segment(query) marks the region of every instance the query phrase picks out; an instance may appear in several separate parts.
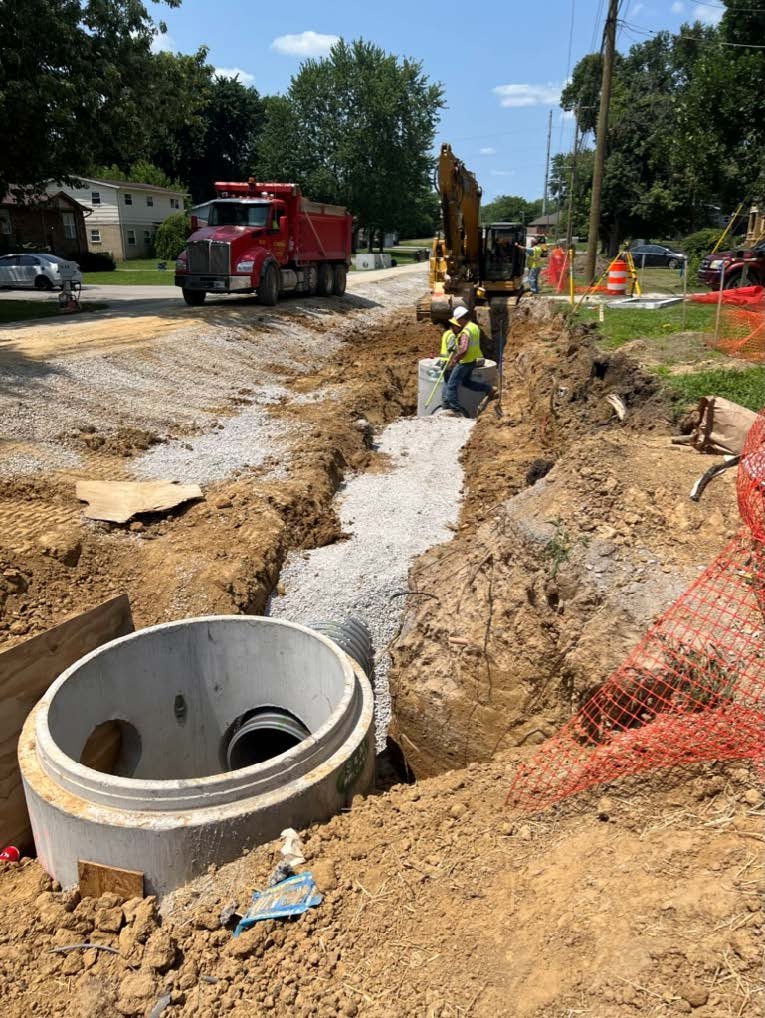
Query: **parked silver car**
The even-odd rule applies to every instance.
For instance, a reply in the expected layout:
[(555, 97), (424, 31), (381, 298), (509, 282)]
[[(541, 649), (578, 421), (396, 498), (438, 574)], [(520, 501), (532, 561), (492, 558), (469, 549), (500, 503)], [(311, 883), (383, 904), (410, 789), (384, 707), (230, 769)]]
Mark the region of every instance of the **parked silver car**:
[(22, 253), (0, 256), (0, 287), (21, 288), (32, 288), (40, 290), (48, 290), (61, 287), (63, 279), (67, 278), (72, 282), (81, 284), (82, 276), (78, 264), (51, 254), (43, 253)]

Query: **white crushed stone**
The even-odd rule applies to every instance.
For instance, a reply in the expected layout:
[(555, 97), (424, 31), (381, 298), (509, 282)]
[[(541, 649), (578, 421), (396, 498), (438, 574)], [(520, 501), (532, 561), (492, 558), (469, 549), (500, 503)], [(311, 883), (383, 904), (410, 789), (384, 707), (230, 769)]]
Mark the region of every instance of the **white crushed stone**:
[[(268, 472), (270, 479), (285, 475), (289, 456), (286, 442), (287, 426), (269, 415), (260, 403), (247, 407), (233, 418), (225, 420), (219, 429), (182, 440), (174, 440), (153, 447), (135, 461), (132, 472), (137, 478), (178, 480), (187, 483), (208, 484), (223, 480), (238, 469), (246, 467), (257, 468), (268, 460), (279, 458), (279, 467)], [(294, 424), (289, 430), (292, 435), (296, 429)]]
[(396, 421), (382, 433), (378, 449), (391, 457), (391, 471), (379, 474), (369, 473), (352, 476), (339, 491), (337, 509), (344, 531), (351, 534), (351, 539), (305, 553), (290, 553), (280, 578), (286, 594), (273, 596), (270, 606), (270, 615), (301, 623), (343, 619), (352, 613), (358, 616), (369, 626), (374, 642), (376, 691), (375, 717), (378, 749), (383, 750), (391, 714), (388, 678), (390, 663), (388, 648), (399, 630), (407, 598), (393, 596), (408, 589), (408, 571), (414, 558), (436, 544), (453, 537), (448, 525), (457, 522), (463, 475), (458, 455), (475, 421), (440, 417), (408, 418)]

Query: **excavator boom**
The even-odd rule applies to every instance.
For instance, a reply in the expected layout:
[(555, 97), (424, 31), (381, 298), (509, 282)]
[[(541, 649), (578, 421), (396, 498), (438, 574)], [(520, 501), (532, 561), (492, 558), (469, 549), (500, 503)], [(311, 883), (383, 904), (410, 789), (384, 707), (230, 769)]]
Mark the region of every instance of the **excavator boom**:
[(450, 145), (444, 143), (438, 159), (437, 176), (442, 218), (442, 232), (433, 242), (430, 259), (430, 291), (419, 300), (417, 306), (417, 320), (447, 321), (455, 305), (462, 304), (470, 308), (494, 294), (505, 296), (520, 294), (523, 269), (523, 252), (517, 252), (513, 245), (525, 232), (519, 224), (501, 224), (481, 230), (480, 213), (482, 191), (475, 176), (453, 152)]

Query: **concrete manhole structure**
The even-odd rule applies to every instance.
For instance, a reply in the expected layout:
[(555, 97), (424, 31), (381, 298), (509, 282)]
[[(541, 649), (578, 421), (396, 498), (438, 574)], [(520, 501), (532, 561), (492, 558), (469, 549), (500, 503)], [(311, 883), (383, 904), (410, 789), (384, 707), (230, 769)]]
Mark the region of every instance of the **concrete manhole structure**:
[(364, 671), (335, 643), (318, 631), (280, 620), (245, 616), (213, 616), (158, 625), (110, 642), (74, 664), (59, 677), (29, 715), (19, 743), (19, 759), (38, 857), (45, 870), (66, 888), (78, 882), (78, 859), (144, 872), (146, 893), (165, 894), (208, 869), (239, 856), (243, 849), (275, 838), (287, 826), (300, 827), (329, 818), (371, 787), (374, 779), (373, 693)]

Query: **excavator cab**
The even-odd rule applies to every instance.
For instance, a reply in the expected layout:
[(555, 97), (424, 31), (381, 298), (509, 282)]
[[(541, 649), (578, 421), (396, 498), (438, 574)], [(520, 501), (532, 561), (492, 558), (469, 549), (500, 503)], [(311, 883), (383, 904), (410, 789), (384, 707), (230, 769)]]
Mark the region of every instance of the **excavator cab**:
[(525, 227), (517, 223), (498, 223), (483, 227), (482, 264), (482, 281), (487, 292), (498, 289), (494, 284), (499, 283), (512, 284), (508, 287), (502, 286), (501, 290), (518, 288), (523, 276), (525, 261)]

